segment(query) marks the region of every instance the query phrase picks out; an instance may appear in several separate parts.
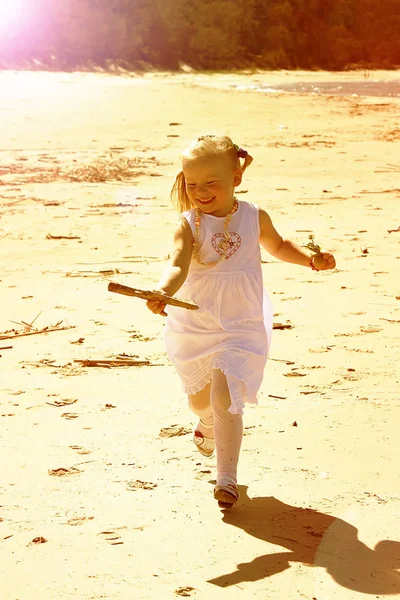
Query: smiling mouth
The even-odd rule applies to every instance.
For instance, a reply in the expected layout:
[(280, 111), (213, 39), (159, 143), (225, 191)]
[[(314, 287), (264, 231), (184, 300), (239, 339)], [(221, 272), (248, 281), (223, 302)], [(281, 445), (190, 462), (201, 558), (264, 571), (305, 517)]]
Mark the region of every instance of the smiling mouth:
[(212, 198), (202, 199), (197, 198), (197, 201), (202, 204), (205, 205), (209, 204), (216, 198), (214, 197), (210, 197)]

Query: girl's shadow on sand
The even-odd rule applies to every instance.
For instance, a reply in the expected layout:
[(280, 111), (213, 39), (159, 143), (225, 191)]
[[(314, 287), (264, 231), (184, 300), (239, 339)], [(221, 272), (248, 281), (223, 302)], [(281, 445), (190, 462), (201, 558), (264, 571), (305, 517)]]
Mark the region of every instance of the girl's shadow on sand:
[(291, 561), (324, 568), (338, 584), (349, 589), (368, 594), (400, 594), (400, 541), (382, 540), (372, 550), (357, 538), (358, 530), (352, 525), (338, 518), (314, 510), (295, 507), (283, 503), (273, 497), (248, 498), (246, 486), (240, 486), (241, 500), (235, 510), (224, 511), (223, 522), (242, 529), (250, 535), (269, 543), (282, 546), (290, 551), (268, 554), (255, 558), (252, 562), (239, 564), (236, 571), (208, 581), (223, 588), (246, 581), (257, 581), (288, 569)]

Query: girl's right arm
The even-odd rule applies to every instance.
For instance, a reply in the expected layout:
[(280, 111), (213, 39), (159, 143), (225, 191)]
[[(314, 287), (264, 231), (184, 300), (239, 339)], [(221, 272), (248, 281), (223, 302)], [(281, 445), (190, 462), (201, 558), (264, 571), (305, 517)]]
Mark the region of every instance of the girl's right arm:
[[(181, 218), (175, 230), (173, 240), (173, 248), (170, 265), (164, 271), (157, 286), (157, 291), (163, 292), (167, 295), (172, 296), (178, 291), (186, 280), (192, 255), (193, 245), (193, 235), (189, 224), (186, 219)], [(166, 304), (162, 302), (154, 300), (149, 300), (146, 304), (149, 309), (154, 313), (166, 316), (165, 309)]]

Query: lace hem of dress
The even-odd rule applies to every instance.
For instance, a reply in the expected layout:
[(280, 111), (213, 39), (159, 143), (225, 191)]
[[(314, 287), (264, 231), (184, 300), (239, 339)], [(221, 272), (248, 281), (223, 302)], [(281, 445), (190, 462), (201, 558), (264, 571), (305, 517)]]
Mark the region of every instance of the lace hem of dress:
[(258, 405), (256, 393), (249, 390), (247, 382), (243, 379), (241, 379), (234, 375), (233, 370), (221, 357), (217, 356), (211, 358), (207, 365), (201, 371), (194, 380), (189, 383), (182, 381), (184, 392), (189, 395), (193, 395), (201, 391), (212, 379), (212, 372), (215, 368), (221, 370), (226, 376), (231, 399), (231, 404), (228, 410), (231, 414), (238, 414), (243, 415), (245, 403)]

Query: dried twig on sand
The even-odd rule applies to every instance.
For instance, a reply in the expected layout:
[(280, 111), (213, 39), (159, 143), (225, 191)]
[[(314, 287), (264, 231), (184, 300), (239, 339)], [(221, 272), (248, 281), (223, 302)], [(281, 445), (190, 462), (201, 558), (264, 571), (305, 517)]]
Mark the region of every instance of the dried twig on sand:
[(400, 232), (400, 225), (397, 229), (389, 230), (388, 229), (388, 233), (399, 232)]
[(26, 325), (29, 331), (19, 331), (13, 330), (4, 332), (0, 336), (0, 340), (11, 339), (18, 337), (21, 337), (57, 331), (69, 330), (70, 329), (75, 328), (75, 326), (65, 326), (61, 327), (62, 320), (53, 326), (48, 326), (41, 329), (31, 330), (33, 329), (31, 325)]
[(192, 301), (188, 300), (185, 300), (161, 294), (160, 292), (148, 290), (142, 290), (126, 286), (116, 283), (110, 282), (108, 286), (109, 291), (129, 296), (132, 296), (147, 300), (157, 300), (166, 304), (184, 308), (191, 310), (196, 310), (200, 307)]
[(62, 239), (71, 240), (78, 240), (82, 239), (78, 236), (67, 236), (57, 235), (47, 234), (46, 237), (46, 239), (53, 240), (58, 240)]
[(153, 364), (148, 360), (140, 360), (124, 358), (125, 359), (80, 359), (74, 360), (74, 363), (77, 363), (84, 367), (99, 367), (106, 368), (126, 366), (149, 366)]

